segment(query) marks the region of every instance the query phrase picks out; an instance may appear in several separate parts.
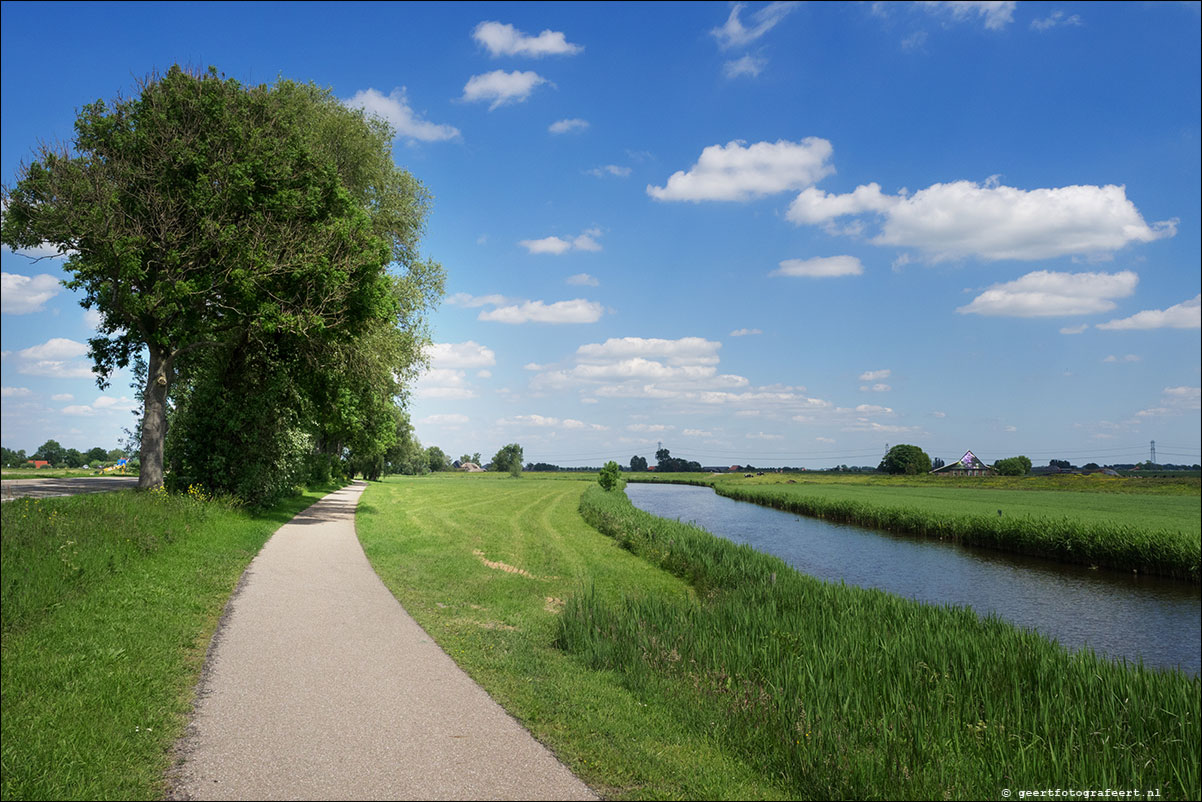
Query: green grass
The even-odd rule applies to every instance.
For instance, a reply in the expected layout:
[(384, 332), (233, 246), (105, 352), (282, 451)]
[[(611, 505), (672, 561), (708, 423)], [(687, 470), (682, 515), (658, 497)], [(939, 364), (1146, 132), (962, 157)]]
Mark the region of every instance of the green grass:
[(1077, 563), (1160, 575), (1198, 582), (1202, 571), (1202, 523), (1199, 496), (1177, 493), (1081, 492), (1041, 489), (1003, 489), (996, 487), (948, 486), (934, 480), (907, 483), (794, 480), (795, 484), (777, 475), (752, 480), (667, 474), (654, 480), (712, 486), (721, 495), (783, 510), (905, 534), (923, 536)]
[(691, 724), (691, 714), (655, 693), (631, 687), (621, 672), (586, 669), (579, 660), (552, 646), (564, 600), (588, 586), (597, 597), (615, 603), (631, 595), (686, 601), (693, 594), (688, 585), (629, 553), (582, 521), (577, 507), (587, 482), (449, 475), (391, 479), (368, 486), (355, 518), (359, 537), (377, 574), (430, 635), (496, 699), (593, 787), (616, 799), (779, 799), (791, 796), (780, 784)]
[(1088, 652), (1071, 653), (1038, 635), (964, 609), (924, 605), (877, 591), (824, 583), (797, 573), (780, 560), (716, 537), (695, 526), (661, 520), (633, 508), (623, 495), (590, 488), (582, 497), (581, 513), (625, 548), (691, 583), (695, 596), (640, 594), (617, 600), (589, 591), (567, 600), (557, 642), (598, 671), (620, 673), (632, 690), (654, 695), (687, 714), (690, 725), (779, 782), (797, 799), (999, 799), (1003, 788), (1157, 789), (1165, 799), (1199, 798), (1199, 679), (1109, 662)]
[(2, 733), (0, 737), (0, 794), (5, 799), (161, 799), (173, 745), (183, 731), (208, 644), (224, 605), (247, 564), (277, 528), (323, 494), (315, 491), (254, 515), (220, 502), (194, 497), (126, 491), (64, 498), (5, 502), (0, 510), (0, 558), (2, 654)]
[(83, 477), (106, 476), (119, 477), (123, 476), (136, 477), (138, 474), (137, 470), (130, 470), (126, 472), (116, 471), (102, 474), (99, 469), (42, 469), (38, 470), (32, 469), (4, 469), (0, 476), (4, 480), (29, 479), (58, 479)]

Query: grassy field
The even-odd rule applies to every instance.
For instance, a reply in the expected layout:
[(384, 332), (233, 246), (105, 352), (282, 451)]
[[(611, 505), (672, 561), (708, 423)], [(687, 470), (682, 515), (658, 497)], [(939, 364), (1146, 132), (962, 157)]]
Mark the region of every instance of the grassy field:
[(1070, 562), (1157, 574), (1198, 582), (1202, 573), (1202, 523), (1200, 497), (1187, 481), (1127, 480), (1110, 477), (1061, 477), (989, 480), (983, 485), (973, 485), (964, 479), (953, 484), (927, 478), (855, 477), (812, 477), (769, 474), (751, 478), (690, 474), (631, 476), (632, 481), (678, 482), (711, 486), (721, 495), (793, 512), (905, 534), (930, 537)]
[(196, 497), (126, 491), (62, 498), (5, 502), (0, 510), (0, 628), (2, 632), (2, 724), (0, 728), (0, 795), (4, 799), (155, 799), (164, 796), (164, 772), (171, 762), (171, 749), (184, 728), (206, 650), (222, 609), (243, 571), (272, 532), (323, 494), (310, 493), (254, 516), (225, 504)]
[(137, 470), (132, 469), (123, 473), (119, 470), (103, 474), (99, 469), (47, 469), (38, 470), (32, 469), (5, 469), (0, 472), (0, 479), (6, 480), (15, 479), (56, 479), (82, 477), (91, 477), (100, 475), (109, 476), (138, 476)]
[(355, 519), (359, 537), (375, 570), (404, 606), (460, 665), (590, 785), (611, 797), (638, 799), (786, 799), (792, 793), (692, 724), (688, 714), (653, 693), (631, 688), (621, 672), (587, 670), (580, 661), (553, 646), (564, 601), (588, 587), (599, 597), (617, 603), (626, 597), (643, 595), (685, 601), (693, 594), (688, 584), (639, 559), (585, 523), (578, 512), (579, 497), (589, 483), (477, 474), (392, 479), (368, 486)]
[[(1164, 798), (1198, 798), (1199, 682), (1184, 675), (1126, 668), (1084, 653), (1073, 654), (1033, 633), (964, 610), (925, 606), (875, 591), (824, 584), (798, 574), (780, 561), (689, 527), (638, 513), (622, 495), (604, 493), (585, 482), (449, 476), (391, 480), (368, 488), (357, 518), (358, 532), (373, 566), (406, 608), (463, 667), (589, 784), (614, 798), (999, 798), (1003, 788), (1065, 787), (1160, 788)], [(609, 536), (586, 526), (577, 507)]]

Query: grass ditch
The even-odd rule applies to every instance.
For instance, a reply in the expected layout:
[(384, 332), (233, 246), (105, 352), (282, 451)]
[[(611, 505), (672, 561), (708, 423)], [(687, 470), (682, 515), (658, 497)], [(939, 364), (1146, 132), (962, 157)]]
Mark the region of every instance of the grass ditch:
[(116, 492), (47, 499), (20, 499), (4, 503), (0, 511), (0, 631), (2, 635), (2, 723), (0, 727), (0, 795), (5, 799), (157, 799), (165, 794), (164, 773), (170, 764), (172, 747), (184, 729), (208, 645), (224, 605), (247, 565), (274, 531), (333, 487), (292, 498), (269, 510), (254, 514), (196, 494)]
[(1202, 538), (1198, 530), (1198, 507), (1196, 497), (1112, 494), (1091, 495), (1009, 490), (828, 485), (823, 483), (772, 484), (665, 477), (662, 481), (711, 487), (720, 495), (789, 512), (889, 531), (898, 534), (932, 538), (1079, 564), (1158, 575), (1198, 583), (1202, 577)]
[(800, 799), (999, 798), (1003, 789), (1062, 788), (1156, 789), (1164, 799), (1199, 798), (1200, 682), (1183, 674), (1112, 662), (1086, 651), (1071, 653), (1039, 635), (963, 608), (923, 605), (878, 591), (825, 583), (800, 574), (779, 559), (718, 538), (695, 526), (657, 518), (634, 508), (623, 494), (588, 488), (580, 499), (581, 516), (626, 550), (690, 583), (694, 596), (643, 594), (616, 599), (589, 590), (568, 598), (559, 621), (556, 643), (597, 671), (618, 673), (633, 692), (654, 695), (675, 708), (692, 729), (706, 734)]

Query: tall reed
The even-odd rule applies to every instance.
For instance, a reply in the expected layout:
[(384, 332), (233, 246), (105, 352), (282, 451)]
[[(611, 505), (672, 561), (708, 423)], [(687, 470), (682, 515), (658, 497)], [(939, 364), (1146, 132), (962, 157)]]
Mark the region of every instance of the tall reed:
[(594, 667), (622, 673), (630, 685), (671, 695), (692, 724), (729, 745), (803, 798), (998, 798), (1003, 792), (1046, 788), (1159, 790), (1164, 798), (1199, 798), (1199, 679), (1103, 659), (1088, 651), (1072, 653), (1037, 634), (963, 608), (924, 605), (877, 591), (824, 583), (798, 573), (781, 560), (716, 537), (695, 526), (660, 519), (635, 509), (623, 495), (594, 489), (585, 492), (579, 507), (584, 518), (634, 553), (688, 580), (698, 592), (694, 602), (647, 596), (606, 603), (586, 589), (567, 602), (556, 642)]

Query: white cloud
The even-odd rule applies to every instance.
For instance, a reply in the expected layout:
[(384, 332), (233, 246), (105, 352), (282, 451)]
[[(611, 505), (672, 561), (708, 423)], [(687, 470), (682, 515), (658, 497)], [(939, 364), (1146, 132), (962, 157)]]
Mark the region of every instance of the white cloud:
[(497, 425), (504, 426), (515, 426), (531, 428), (551, 428), (575, 430), (607, 431), (609, 427), (598, 424), (591, 424), (575, 419), (563, 419), (535, 414), (528, 415), (518, 415), (511, 418), (502, 418), (497, 420)]
[(125, 396), (117, 397), (103, 395), (97, 397), (93, 402), (92, 407), (98, 410), (105, 409), (119, 411), (131, 411), (139, 407), (138, 402)]
[(1064, 11), (1058, 10), (1053, 12), (1046, 17), (1035, 19), (1030, 24), (1030, 28), (1039, 32), (1043, 32), (1056, 27), (1067, 26), (1082, 26), (1083, 22), (1080, 16), (1076, 14), (1066, 15)]
[(1194, 298), (1175, 305), (1163, 310), (1145, 310), (1127, 318), (1114, 320), (1097, 325), (1097, 329), (1110, 330), (1144, 330), (1162, 328), (1195, 329), (1202, 327), (1202, 293)]
[(85, 309), (82, 314), (84, 324), (89, 328), (98, 330), (103, 322), (103, 315), (99, 310), (91, 309)]
[(859, 375), (859, 381), (874, 382), (889, 378), (891, 375), (891, 369), (882, 369), (878, 370), (867, 371)]
[(5, 386), (0, 389), (0, 397), (7, 398), (18, 398), (29, 397), (33, 395), (32, 391), (28, 388), (20, 387)]
[(733, 7), (727, 20), (723, 25), (715, 28), (710, 31), (722, 49), (744, 46), (760, 38), (774, 27), (798, 5), (796, 2), (773, 2), (750, 14), (751, 28), (744, 26), (739, 16), (747, 4), (739, 3)]
[(550, 133), (557, 134), (561, 134), (577, 132), (581, 132), (589, 128), (590, 124), (588, 121), (578, 118), (570, 118), (557, 121), (551, 124), (548, 129)]
[(884, 383), (877, 383), (870, 385), (862, 385), (859, 389), (863, 392), (888, 392), (892, 390), (891, 385)]
[(518, 244), (527, 249), (530, 254), (553, 254), (558, 255), (566, 252), (572, 248), (572, 243), (556, 236), (549, 236), (544, 238), (535, 240), (521, 240)]
[(19, 249), (14, 251), (7, 246), (3, 246), (4, 249), (32, 260), (51, 259), (55, 259), (64, 258), (75, 254), (76, 251), (69, 249), (60, 252), (59, 246), (44, 242), (39, 245), (28, 248)]
[(1132, 354), (1128, 354), (1122, 357), (1119, 357), (1115, 355), (1109, 355), (1102, 360), (1105, 363), (1132, 363), (1142, 361), (1140, 356)]
[(478, 320), (515, 324), (533, 322), (554, 324), (573, 323), (594, 323), (604, 314), (601, 304), (581, 299), (573, 299), (547, 304), (542, 301), (527, 301), (519, 304), (497, 307), (491, 310), (480, 312)]
[(470, 419), (466, 415), (455, 413), (444, 413), (440, 414), (432, 414), (418, 421), (419, 424), (446, 426), (455, 426), (468, 423)]
[(1099, 273), (1065, 273), (1040, 270), (1029, 273), (1014, 281), (992, 285), (969, 304), (956, 310), (961, 314), (976, 314), (988, 316), (1032, 317), (1092, 314), (1112, 310), (1116, 305), (1112, 299), (1130, 296), (1138, 283), (1138, 275), (1131, 271), (1123, 271), (1115, 274)]
[(676, 340), (652, 338), (627, 337), (623, 338), (609, 338), (606, 342), (582, 345), (577, 350), (577, 356), (581, 361), (594, 363), (638, 357), (663, 360), (669, 365), (716, 365), (718, 361), (717, 351), (722, 347), (720, 342), (706, 340), (699, 337), (687, 337)]
[(61, 409), (60, 412), (65, 415), (80, 417), (88, 417), (96, 415), (95, 411), (91, 406), (85, 405), (70, 405)]
[(1089, 324), (1080, 324), (1080, 325), (1068, 327), (1063, 327), (1058, 331), (1062, 334), (1067, 335), (1077, 335), (1082, 333), (1089, 328)]
[(487, 305), (503, 305), (511, 302), (511, 300), (505, 296), (497, 294), (493, 294), (482, 296), (475, 296), (465, 293), (456, 293), (447, 297), (445, 301), (448, 305), (459, 306), (467, 308), (476, 308)]
[(431, 142), (460, 139), (460, 131), (452, 126), (433, 123), (423, 119), (409, 106), (406, 87), (393, 88), (391, 93), (387, 96), (373, 88), (358, 91), (345, 103), (348, 107), (362, 109), (368, 113), (379, 117), (391, 124), (397, 136), (413, 141)]
[(63, 338), (53, 338), (48, 341), (16, 352), (18, 360), (17, 372), (21, 374), (57, 378), (91, 378), (93, 375), (91, 362), (79, 358), (86, 355), (88, 348), (86, 344)]
[(752, 439), (770, 441), (782, 440), (784, 435), (759, 432), (749, 433), (745, 435), (746, 439)]
[(66, 402), (74, 400), (73, 394), (69, 393), (59, 393), (51, 396), (51, 400), (58, 402)]
[(1136, 413), (1137, 417), (1159, 417), (1175, 415), (1202, 410), (1202, 388), (1197, 387), (1179, 386), (1179, 387), (1164, 387), (1159, 407), (1142, 410)]
[(467, 383), (465, 370), (449, 368), (433, 368), (423, 373), (415, 384), (414, 395), (420, 398), (450, 400), (463, 400), (477, 397), (477, 392)]
[(556, 236), (550, 236), (535, 240), (521, 240), (518, 244), (527, 249), (530, 254), (548, 254), (559, 255), (571, 250), (581, 250), (591, 252), (598, 252), (602, 250), (602, 246), (595, 240), (603, 234), (599, 228), (593, 227), (585, 231), (569, 240)]
[(946, 413), (942, 411), (935, 411), (931, 413), (933, 417), (941, 419), (948, 417)]
[(732, 79), (743, 76), (756, 77), (761, 73), (766, 66), (767, 62), (766, 58), (749, 55), (745, 55), (738, 59), (726, 61), (723, 67), (723, 73), (728, 79)]
[(573, 55), (583, 51), (584, 47), (567, 42), (565, 33), (548, 30), (544, 30), (537, 36), (531, 36), (517, 30), (513, 25), (492, 21), (484, 21), (477, 25), (472, 35), (475, 40), (486, 47), (492, 56), (515, 55), (539, 58), (548, 55)]
[(589, 175), (602, 178), (608, 176), (623, 177), (627, 177), (633, 172), (631, 167), (609, 164), (590, 169), (585, 172)]
[(508, 73), (502, 70), (496, 70), (485, 74), (472, 76), (465, 85), (462, 100), (468, 102), (485, 101), (492, 100), (488, 110), (494, 110), (503, 105), (525, 101), (537, 86), (551, 82), (532, 71), (515, 71)]
[(1073, 255), (1103, 255), (1135, 242), (1148, 242), (1176, 234), (1176, 219), (1148, 225), (1120, 186), (1079, 186), (1026, 190), (985, 182), (958, 181), (936, 184), (912, 194), (885, 195), (874, 182), (843, 195), (831, 195), (812, 187), (803, 190), (789, 207), (787, 218), (797, 224), (827, 224), (839, 217), (869, 213), (881, 214), (884, 219), (880, 233), (872, 240), (873, 244), (918, 248), (933, 262), (974, 256), (988, 260), (1031, 260)]
[(836, 439), (825, 437), (818, 436), (820, 437), (815, 437), (815, 441), (827, 444), (832, 444), (836, 443)]
[(859, 275), (863, 274), (863, 267), (861, 262), (857, 257), (844, 255), (829, 257), (816, 257), (804, 260), (798, 259), (788, 259), (780, 262), (778, 269), (771, 272), (769, 276), (784, 276), (817, 278)]
[(41, 312), (45, 303), (62, 291), (62, 283), (56, 278), (47, 274), (40, 274), (32, 277), (4, 272), (0, 274), (0, 311), (4, 314), (29, 314)]
[(932, 13), (949, 16), (956, 21), (961, 22), (970, 20), (975, 17), (983, 20), (985, 28), (992, 30), (1000, 30), (1013, 21), (1013, 13), (1017, 4), (1012, 0), (926, 0), (919, 4)]
[(489, 367), (496, 364), (495, 353), (489, 348), (470, 340), (462, 343), (434, 343), (427, 349), (426, 354), (430, 361), (431, 369), (464, 369)]
[(663, 201), (745, 201), (771, 194), (808, 187), (835, 170), (827, 163), (833, 151), (830, 141), (811, 136), (798, 143), (780, 140), (775, 143), (759, 142), (746, 147), (742, 140), (706, 147), (696, 163), (688, 172), (678, 171), (669, 178), (665, 187), (647, 186), (646, 192), (655, 199)]
[(729, 336), (734, 337), (750, 336), (763, 334), (763, 331), (757, 328), (740, 328), (730, 332)]
[(712, 437), (714, 433), (710, 431), (692, 428), (687, 428), (682, 431), (682, 435), (689, 436)]
[(626, 427), (629, 431), (644, 433), (655, 433), (664, 432), (674, 428), (673, 426), (661, 424), (631, 424)]
[(568, 285), (597, 287), (600, 283), (598, 279), (587, 273), (579, 273), (568, 277), (565, 281)]

